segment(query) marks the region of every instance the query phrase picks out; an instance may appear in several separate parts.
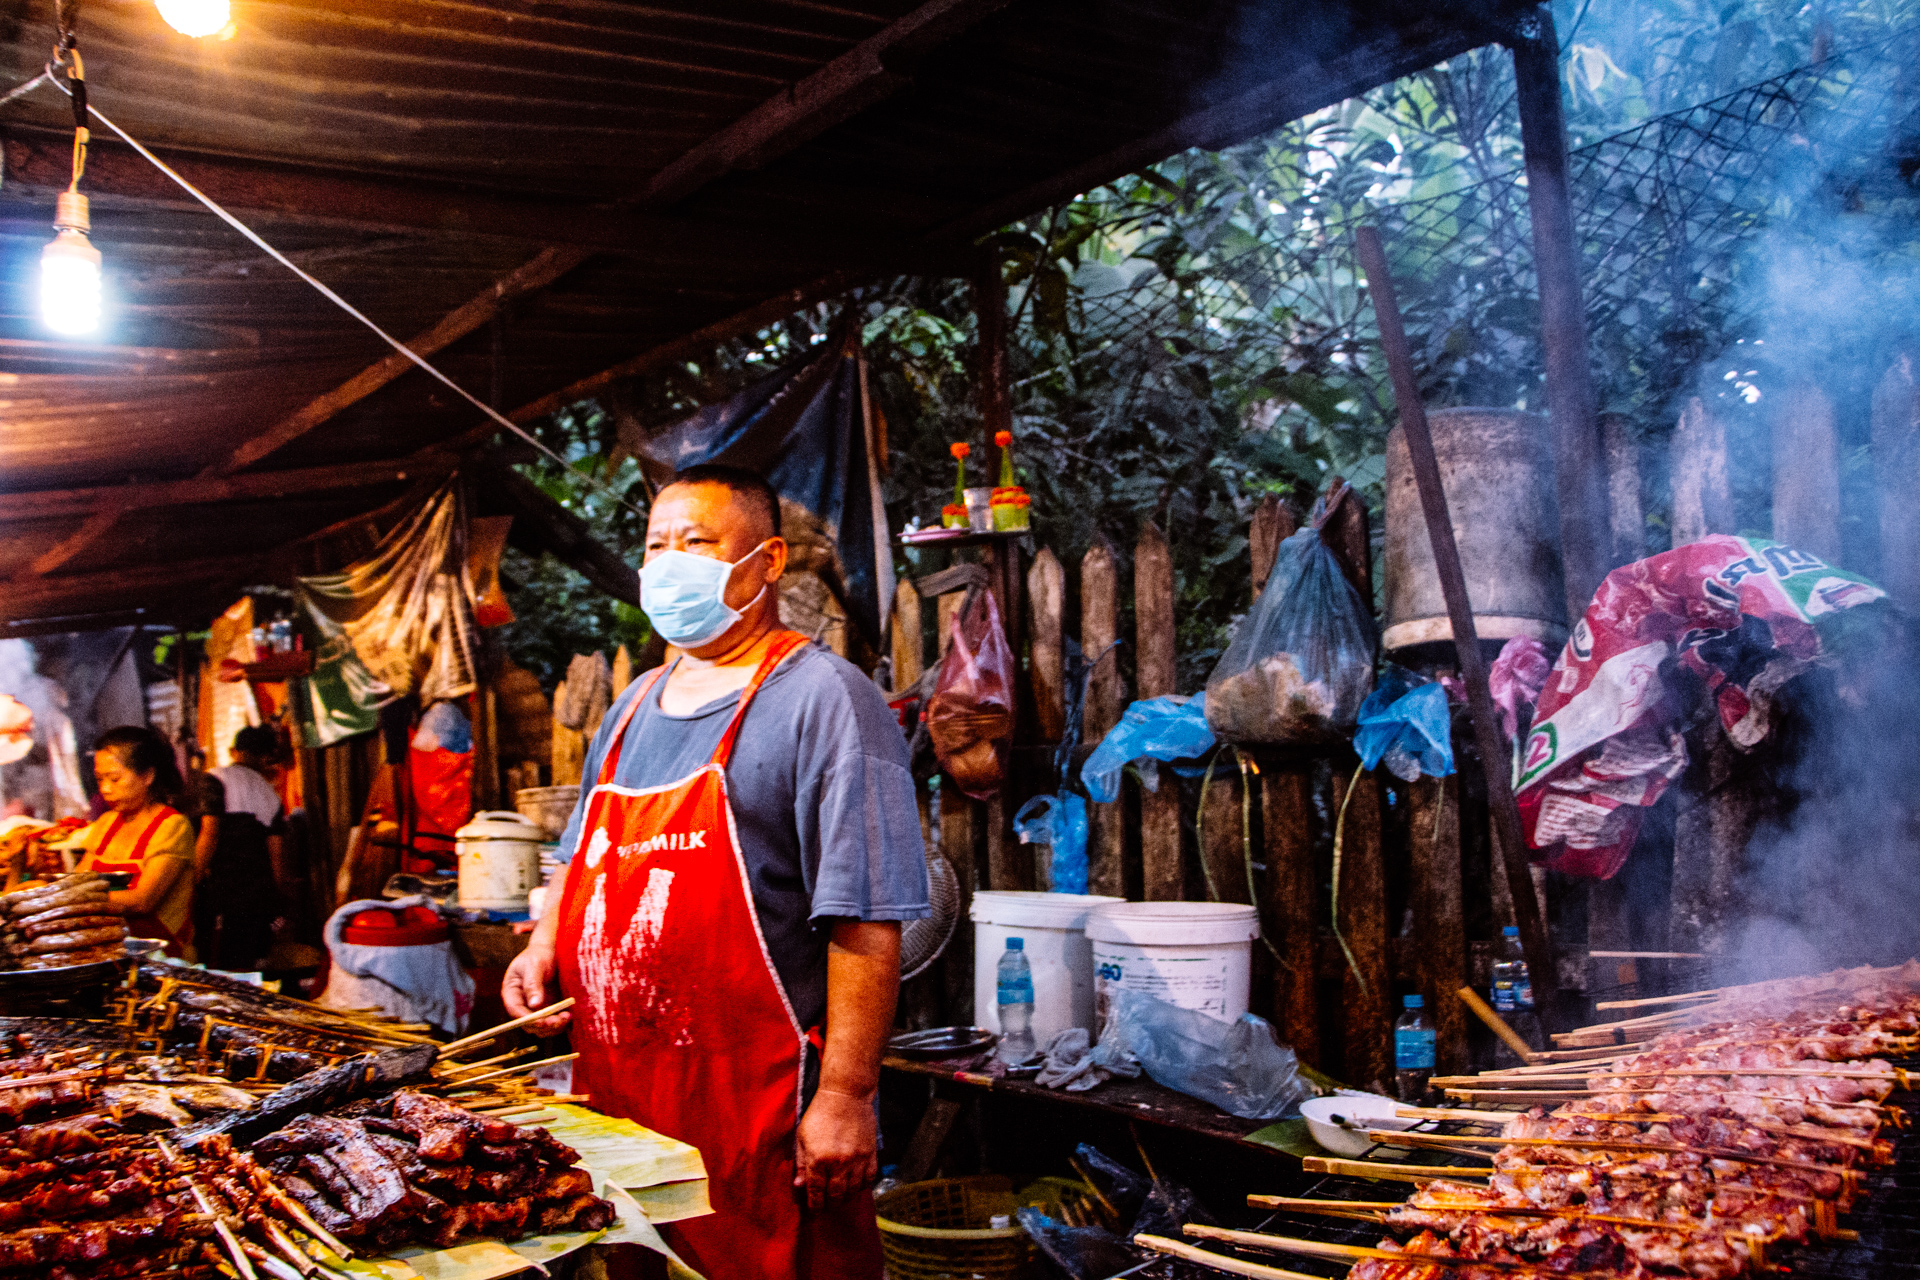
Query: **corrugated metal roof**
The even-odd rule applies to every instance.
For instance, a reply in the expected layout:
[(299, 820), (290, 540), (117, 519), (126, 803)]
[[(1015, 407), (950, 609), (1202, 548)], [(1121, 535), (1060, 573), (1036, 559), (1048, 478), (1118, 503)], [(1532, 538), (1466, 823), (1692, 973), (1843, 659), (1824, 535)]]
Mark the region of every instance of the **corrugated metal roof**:
[[(553, 244), (599, 251), (507, 310), (498, 335), (502, 404), (515, 407), (826, 276), (951, 267), (974, 235), (1190, 144), (1228, 142), (1490, 39), (1525, 6), (1506, 0), (1256, 3), (1239, 0), (751, 0), (633, 4), (599, 0), (236, 0), (232, 36), (195, 41), (170, 32), (149, 3), (84, 6), (79, 33), (94, 103), (248, 216), (267, 236), (397, 335), (420, 334)], [(156, 593), (158, 615), (195, 620), (246, 571), (240, 561), (394, 497), (394, 482), (285, 499), (130, 511), (105, 536), (43, 562), (88, 522), (84, 511), (53, 516), (12, 494), (191, 478), (385, 354), (371, 336), (101, 135), (87, 181), (106, 270), (110, 323), (97, 344), (56, 343), (37, 323), (32, 293), (66, 146), (67, 100), (48, 88), (0, 112), (9, 168), (0, 198), (0, 622), (131, 607), (145, 566), (163, 583), (168, 562), (196, 562), (199, 587)], [(397, 458), (473, 432), (479, 415), (416, 372), (398, 377), (247, 468), (251, 472)], [(24, 80), (39, 70), (53, 41), (51, 0), (30, 0), (28, 15), (0, 29), (0, 80)], [(495, 376), (493, 329), (483, 325), (435, 358), (482, 395)]]

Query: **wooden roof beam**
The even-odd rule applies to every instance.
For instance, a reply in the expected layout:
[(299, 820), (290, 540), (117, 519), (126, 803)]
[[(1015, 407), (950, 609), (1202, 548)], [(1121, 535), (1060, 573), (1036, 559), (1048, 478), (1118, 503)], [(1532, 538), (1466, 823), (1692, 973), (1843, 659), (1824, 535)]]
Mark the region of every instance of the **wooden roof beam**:
[[(774, 262), (795, 260), (825, 264), (862, 251), (862, 241), (827, 232), (802, 235), (775, 228), (754, 228), (750, 235), (707, 219), (672, 217), (604, 204), (510, 197), (485, 192), (384, 178), (370, 178), (238, 158), (156, 150), (161, 157), (217, 202), (236, 212), (279, 215), (305, 224), (338, 226), (359, 231), (469, 235), (602, 251), (643, 259), (755, 254)], [(110, 137), (101, 137), (90, 147), (85, 187), (103, 209), (115, 198), (196, 209), (200, 207), (155, 167)], [(6, 177), (0, 199), (17, 199), (28, 192), (48, 202), (70, 179), (71, 136), (10, 125), (0, 139)]]
[(392, 483), (453, 471), (458, 460), (452, 453), (432, 452), (397, 459), (227, 476), (205, 476), (182, 480), (0, 494), (0, 523), (90, 516), (106, 507), (120, 513), (134, 510), (266, 499)]
[(716, 133), (656, 174), (636, 203), (644, 209), (664, 209), (731, 171), (755, 169), (891, 95), (909, 82), (911, 65), (917, 58), (1005, 6), (1010, 0), (930, 0)]

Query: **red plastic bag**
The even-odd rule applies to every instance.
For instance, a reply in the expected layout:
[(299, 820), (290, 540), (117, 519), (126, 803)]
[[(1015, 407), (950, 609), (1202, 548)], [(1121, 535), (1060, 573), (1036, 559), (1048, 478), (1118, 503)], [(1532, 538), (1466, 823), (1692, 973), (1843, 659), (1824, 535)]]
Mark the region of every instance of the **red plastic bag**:
[(992, 593), (977, 590), (971, 603), (958, 610), (950, 622), (950, 642), (938, 670), (936, 690), (927, 703), (926, 720), (938, 761), (959, 789), (974, 799), (986, 800), (998, 792), (1005, 781), (1014, 725), (1014, 661)]

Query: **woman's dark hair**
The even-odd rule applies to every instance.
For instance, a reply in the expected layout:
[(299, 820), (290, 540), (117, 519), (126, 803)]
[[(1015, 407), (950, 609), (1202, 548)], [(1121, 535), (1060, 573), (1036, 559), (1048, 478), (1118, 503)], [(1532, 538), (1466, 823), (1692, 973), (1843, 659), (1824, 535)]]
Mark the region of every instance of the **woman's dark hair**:
[(156, 732), (145, 726), (120, 726), (107, 731), (96, 740), (94, 751), (112, 749), (122, 762), (136, 773), (153, 775), (150, 791), (154, 799), (176, 807), (183, 803), (185, 788), (172, 747)]

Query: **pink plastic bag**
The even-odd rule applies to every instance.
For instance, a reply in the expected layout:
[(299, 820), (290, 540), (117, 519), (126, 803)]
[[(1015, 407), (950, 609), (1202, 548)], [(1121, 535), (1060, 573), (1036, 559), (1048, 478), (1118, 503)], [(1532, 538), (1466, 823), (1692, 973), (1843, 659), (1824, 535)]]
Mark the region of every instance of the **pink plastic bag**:
[(955, 613), (950, 626), (950, 643), (938, 671), (936, 689), (928, 703), (926, 719), (938, 761), (958, 788), (973, 799), (985, 800), (997, 793), (1005, 781), (1014, 725), (1014, 659), (1006, 640), (997, 606), (990, 592), (977, 590), (971, 603)]

